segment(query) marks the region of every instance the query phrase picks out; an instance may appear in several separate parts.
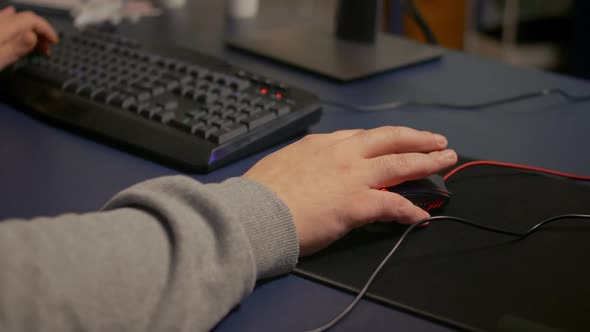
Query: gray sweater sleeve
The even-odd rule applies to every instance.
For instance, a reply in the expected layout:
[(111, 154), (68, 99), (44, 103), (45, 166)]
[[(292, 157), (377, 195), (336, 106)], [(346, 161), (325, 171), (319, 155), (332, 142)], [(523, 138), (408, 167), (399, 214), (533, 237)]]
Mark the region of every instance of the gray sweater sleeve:
[(0, 331), (205, 331), (210, 329), (252, 290), (256, 280), (290, 271), (296, 265), (299, 248), (295, 230), (288, 208), (275, 194), (256, 182), (241, 178), (232, 178), (222, 183), (205, 185), (186, 177), (174, 176), (147, 181), (124, 190), (111, 199), (100, 212), (25, 220), (8, 220), (0, 223)]

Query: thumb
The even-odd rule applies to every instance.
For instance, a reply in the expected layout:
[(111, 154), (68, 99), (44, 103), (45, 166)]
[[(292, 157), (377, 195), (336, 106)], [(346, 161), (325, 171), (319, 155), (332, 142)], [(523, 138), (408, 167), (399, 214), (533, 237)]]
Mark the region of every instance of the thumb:
[(22, 34), (16, 36), (10, 40), (6, 41), (5, 43), (0, 46), (0, 69), (1, 69), (15, 62), (23, 56), (27, 54), (33, 50), (37, 44), (38, 38), (36, 34), (31, 31), (29, 31)]
[(407, 199), (396, 193), (374, 189), (370, 189), (354, 198), (354, 205), (349, 206), (349, 214), (353, 229), (370, 223), (380, 221), (395, 221), (404, 224), (412, 224), (430, 216), (427, 212), (415, 205)]

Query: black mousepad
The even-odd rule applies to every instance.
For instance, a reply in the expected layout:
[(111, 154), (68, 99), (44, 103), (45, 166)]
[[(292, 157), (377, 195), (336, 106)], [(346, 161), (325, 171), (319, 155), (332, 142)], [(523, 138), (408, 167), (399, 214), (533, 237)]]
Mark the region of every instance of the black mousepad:
[[(513, 237), (487, 232), (452, 222), (435, 222), (410, 234), (375, 280), (365, 297), (459, 328), (475, 331), (590, 331), (590, 219), (567, 219), (550, 224), (526, 239), (516, 241)], [(448, 206), (439, 214), (461, 217), (483, 224), (523, 232), (544, 219), (563, 214), (590, 214), (590, 184), (563, 178), (520, 170), (488, 166), (474, 166), (461, 171), (449, 179), (447, 185), (453, 196)], [(406, 228), (406, 226), (391, 224), (390, 232), (373, 232), (361, 229), (356, 230), (318, 254), (302, 259), (296, 270), (297, 274), (357, 293)]]

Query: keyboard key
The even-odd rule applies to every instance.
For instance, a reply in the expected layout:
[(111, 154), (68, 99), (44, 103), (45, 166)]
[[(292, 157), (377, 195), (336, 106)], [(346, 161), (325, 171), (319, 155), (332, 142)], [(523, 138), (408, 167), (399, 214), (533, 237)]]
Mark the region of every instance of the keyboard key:
[(212, 103), (218, 99), (219, 97), (216, 95), (211, 93), (207, 93), (206, 96), (204, 103)]
[(97, 87), (93, 85), (87, 85), (77, 90), (77, 94), (83, 97), (91, 97), (92, 93), (97, 89)]
[(206, 118), (210, 115), (205, 111), (201, 110), (193, 110), (195, 111), (190, 111), (185, 113), (186, 115), (191, 117), (195, 120), (207, 119)]
[(179, 80), (178, 80), (163, 77), (154, 81), (154, 84), (157, 85), (161, 86), (165, 89), (169, 91), (173, 90), (181, 84)]
[(130, 96), (118, 93), (114, 93), (116, 94), (109, 99), (107, 96), (108, 103), (111, 105), (123, 108), (128, 108), (133, 104), (135, 103), (135, 98), (131, 97)]
[(221, 116), (224, 118), (226, 118), (232, 115), (239, 113), (236, 109), (232, 108), (224, 108), (223, 110), (222, 108)]
[(290, 107), (286, 105), (281, 105), (283, 106), (279, 106), (271, 107), (270, 110), (278, 116), (283, 116), (289, 113), (290, 113), (291, 109)]
[(239, 109), (239, 112), (246, 114), (248, 116), (253, 116), (257, 114), (261, 113), (264, 111), (260, 108), (258, 108), (247, 106), (249, 107), (243, 107)]
[(209, 115), (209, 117), (205, 118), (205, 121), (209, 126), (216, 125), (222, 121), (222, 118), (219, 116), (213, 115)]
[(169, 111), (165, 111), (165, 112), (158, 113), (153, 116), (154, 119), (159, 121), (163, 123), (167, 123), (176, 117), (176, 114), (173, 112)]
[(227, 119), (232, 121), (235, 122), (241, 122), (249, 117), (245, 113), (237, 112), (226, 116)]
[(193, 91), (192, 95), (192, 99), (201, 103), (206, 104), (207, 102), (207, 94), (202, 92), (197, 91)]
[(148, 92), (142, 91), (137, 91), (134, 95), (134, 96), (138, 102), (143, 102), (148, 100), (152, 97), (151, 96)]
[(192, 90), (192, 87), (187, 85), (180, 85), (171, 90), (173, 91), (172, 92), (178, 95), (185, 96), (186, 96), (187, 93)]
[(238, 109), (238, 105), (236, 105), (236, 104), (232, 102), (228, 102), (225, 107), (226, 107), (227, 111), (228, 110), (236, 111)]
[(198, 66), (194, 65), (190, 65), (187, 69), (187, 72), (196, 78), (201, 78), (208, 74), (209, 72), (209, 70), (205, 68)]
[(111, 91), (105, 89), (100, 91), (96, 94), (95, 93), (94, 99), (100, 102), (104, 102), (105, 103), (107, 102), (107, 98), (111, 93)]
[(105, 91), (105, 89), (101, 87), (97, 87), (96, 89), (92, 90), (89, 96), (88, 97), (92, 99), (96, 99), (96, 96), (100, 93), (104, 91)]
[(158, 102), (157, 101), (157, 105), (161, 106), (164, 110), (169, 111), (171, 111), (177, 108), (178, 106), (178, 101), (173, 99), (165, 99), (167, 100), (162, 100)]
[(214, 124), (214, 125), (220, 128), (228, 128), (232, 127), (236, 125), (234, 122), (224, 118), (223, 118), (218, 122)]
[(153, 106), (149, 103), (137, 103), (135, 104), (130, 106), (129, 109), (131, 111), (137, 113), (141, 113), (141, 111), (146, 110), (148, 107)]
[(212, 134), (218, 131), (219, 129), (215, 127), (210, 127), (203, 125), (201, 125), (196, 129), (194, 134), (198, 136), (199, 137), (206, 139)]
[(258, 101), (254, 106), (261, 109), (268, 110), (276, 104), (275, 102), (271, 100), (262, 99)]
[(124, 109), (128, 109), (129, 108), (137, 102), (135, 98), (130, 96), (129, 96), (123, 100), (120, 106), (121, 107)]
[(213, 114), (214, 115), (221, 116), (219, 117), (223, 116), (223, 110), (224, 110), (222, 106), (218, 105), (215, 105), (210, 108), (209, 113)]
[(247, 125), (250, 130), (251, 130), (258, 127), (268, 123), (275, 119), (277, 117), (274, 113), (266, 111), (263, 111), (248, 118), (244, 120), (242, 120), (242, 123)]
[(150, 106), (146, 106), (142, 107), (139, 113), (141, 115), (148, 118), (154, 118), (164, 110), (159, 106), (153, 105), (148, 105)]
[(189, 133), (192, 133), (193, 125), (197, 124), (196, 123), (192, 117), (184, 116), (186, 117), (173, 119), (168, 122), (169, 125), (176, 128)]
[(171, 58), (163, 57), (159, 57), (159, 58), (156, 63), (161, 66), (164, 67), (169, 67), (175, 60)]
[(238, 91), (242, 91), (250, 87), (251, 85), (251, 83), (249, 81), (240, 79), (231, 79), (228, 84), (229, 87), (233, 89)]
[(138, 82), (134, 84), (133, 83), (132, 87), (145, 91), (149, 93), (154, 96), (158, 96), (164, 93), (165, 91), (164, 87), (153, 83), (151, 82)]
[(217, 84), (222, 85), (224, 85), (229, 82), (228, 81), (229, 77), (224, 74), (219, 74), (218, 76), (217, 74), (214, 80)]
[(249, 98), (250, 105), (253, 106), (257, 105), (257, 104), (263, 100), (261, 97), (251, 97), (253, 98)]
[(237, 123), (230, 126), (224, 127), (210, 133), (210, 134), (207, 138), (211, 141), (217, 144), (223, 144), (232, 139), (242, 135), (248, 132), (248, 128), (244, 125), (239, 123)]
[(204, 81), (202, 82), (198, 82), (196, 86), (196, 89), (200, 91), (207, 92), (209, 91), (211, 87), (210, 83)]
[(62, 89), (69, 92), (75, 92), (80, 84), (80, 81), (77, 79), (69, 79), (62, 84)]

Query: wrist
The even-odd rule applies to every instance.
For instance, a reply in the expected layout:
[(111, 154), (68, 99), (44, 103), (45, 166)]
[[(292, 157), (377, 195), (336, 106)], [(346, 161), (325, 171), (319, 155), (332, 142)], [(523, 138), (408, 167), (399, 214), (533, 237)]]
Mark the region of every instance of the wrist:
[(257, 273), (257, 280), (289, 272), (296, 266), (299, 254), (299, 243), (293, 219), (288, 207), (282, 199), (268, 188), (257, 181), (241, 177), (229, 179), (221, 183), (208, 185), (220, 198), (229, 203), (229, 209), (233, 211), (242, 225), (250, 242), (256, 263)]

